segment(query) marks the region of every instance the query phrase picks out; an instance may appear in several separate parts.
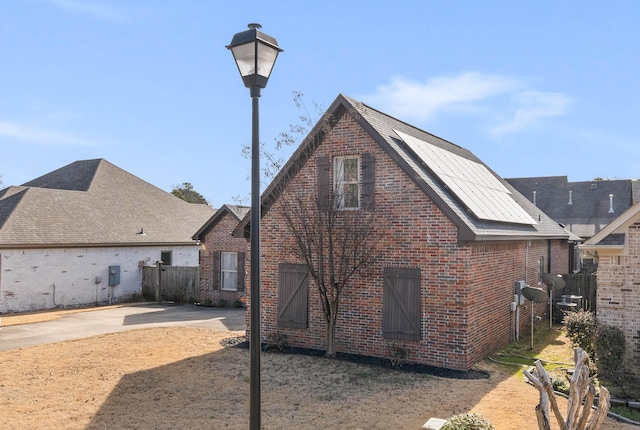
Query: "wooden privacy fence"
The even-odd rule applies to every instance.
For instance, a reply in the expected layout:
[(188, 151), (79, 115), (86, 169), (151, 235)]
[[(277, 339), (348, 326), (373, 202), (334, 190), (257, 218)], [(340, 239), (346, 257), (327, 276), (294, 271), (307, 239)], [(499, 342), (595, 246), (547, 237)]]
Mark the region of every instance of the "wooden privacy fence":
[(200, 290), (199, 267), (167, 266), (162, 265), (158, 266), (149, 266), (143, 267), (142, 280), (142, 294), (145, 299), (155, 301), (171, 301), (179, 303), (195, 303), (200, 301)]
[(558, 294), (563, 295), (569, 295), (582, 296), (582, 308), (587, 311), (596, 312), (596, 301), (597, 279), (595, 274), (563, 274), (563, 278), (565, 282), (565, 288), (561, 290)]

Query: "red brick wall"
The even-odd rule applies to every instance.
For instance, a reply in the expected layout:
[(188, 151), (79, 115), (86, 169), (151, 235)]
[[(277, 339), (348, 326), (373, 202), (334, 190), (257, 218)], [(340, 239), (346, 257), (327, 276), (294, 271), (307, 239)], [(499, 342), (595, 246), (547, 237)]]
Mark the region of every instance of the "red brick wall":
[[(225, 251), (226, 252), (246, 252), (246, 261), (243, 270), (247, 273), (249, 268), (248, 259), (248, 245), (246, 239), (236, 238), (232, 237), (232, 233), (239, 221), (233, 215), (226, 213), (217, 223), (217, 224), (204, 235), (204, 240), (200, 241), (202, 245), (200, 255), (200, 284), (201, 302), (218, 305), (222, 299), (230, 306), (237, 300), (244, 300), (245, 292), (225, 291), (213, 289), (213, 256), (215, 252)], [(245, 291), (247, 290), (248, 274), (245, 277)]]
[[(515, 320), (510, 309), (515, 281), (527, 277), (530, 283), (537, 284), (538, 256), (547, 256), (547, 241), (533, 242), (527, 251), (525, 241), (481, 244), (459, 245), (456, 227), (358, 124), (345, 115), (289, 185), (285, 193), (304, 191), (309, 199), (316, 199), (317, 157), (371, 153), (375, 159), (375, 209), (392, 224), (382, 244), (380, 258), (364, 270), (343, 293), (336, 329), (336, 345), (338, 352), (353, 353), (390, 358), (390, 348), (395, 344), (409, 352), (408, 361), (467, 371), (476, 362), (506, 344), (513, 338)], [(277, 328), (278, 264), (283, 263), (300, 263), (293, 252), (295, 245), (276, 209), (272, 208), (263, 217), (261, 235), (262, 274), (261, 297), (263, 339), (278, 331), (285, 333), (291, 345), (320, 349), (325, 349), (325, 327), (318, 292), (312, 280), (309, 285), (309, 311), (308, 330)], [(417, 267), (421, 269), (421, 293), (422, 335), (420, 341), (395, 341), (382, 338), (383, 267)], [(526, 327), (528, 314), (523, 310), (520, 323)]]
[(627, 252), (623, 255), (600, 255), (598, 262), (597, 297), (597, 317), (600, 322), (621, 328), (625, 334), (626, 342), (626, 358), (627, 370), (640, 377), (640, 223), (635, 223), (627, 229)]

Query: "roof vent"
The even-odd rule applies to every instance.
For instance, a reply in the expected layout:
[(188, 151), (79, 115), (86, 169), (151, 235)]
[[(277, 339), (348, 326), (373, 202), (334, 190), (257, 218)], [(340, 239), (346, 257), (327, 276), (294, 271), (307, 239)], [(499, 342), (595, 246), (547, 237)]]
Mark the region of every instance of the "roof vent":
[(572, 192), (573, 191), (569, 190), (569, 198), (568, 205), (572, 205), (573, 204), (572, 199)]
[(613, 204), (613, 199), (614, 195), (613, 194), (609, 194), (610, 206), (608, 212), (609, 214), (614, 213)]
[(596, 189), (597, 187), (597, 183), (593, 182), (591, 185), (592, 190), (593, 189)]
[(534, 189), (533, 194), (533, 204), (537, 206), (536, 199), (537, 192)]

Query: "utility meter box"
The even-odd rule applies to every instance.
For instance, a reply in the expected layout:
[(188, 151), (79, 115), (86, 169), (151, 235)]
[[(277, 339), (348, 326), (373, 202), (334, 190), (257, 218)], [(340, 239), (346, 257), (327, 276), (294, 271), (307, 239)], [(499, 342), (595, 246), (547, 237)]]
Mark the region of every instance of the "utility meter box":
[(114, 286), (119, 285), (120, 281), (120, 267), (119, 265), (115, 265), (113, 266), (109, 266), (109, 286)]
[(522, 295), (522, 290), (526, 285), (524, 280), (519, 280), (515, 282), (515, 300), (518, 305), (523, 305), (525, 302), (525, 298), (523, 294)]

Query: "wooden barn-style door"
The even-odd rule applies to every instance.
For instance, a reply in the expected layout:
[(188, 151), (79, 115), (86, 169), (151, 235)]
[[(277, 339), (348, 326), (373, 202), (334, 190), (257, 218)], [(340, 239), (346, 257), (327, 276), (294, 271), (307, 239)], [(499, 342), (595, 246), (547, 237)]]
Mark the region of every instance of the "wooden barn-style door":
[(308, 304), (308, 281), (309, 275), (308, 266), (301, 264), (296, 264), (284, 263), (279, 265), (279, 281), (277, 326), (285, 328), (307, 328)]

